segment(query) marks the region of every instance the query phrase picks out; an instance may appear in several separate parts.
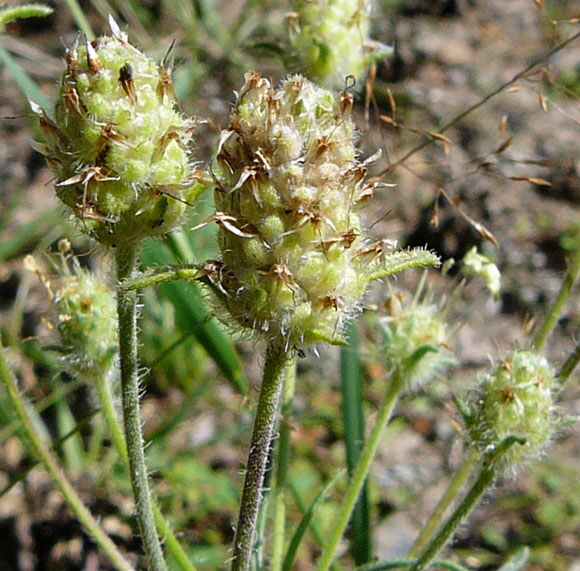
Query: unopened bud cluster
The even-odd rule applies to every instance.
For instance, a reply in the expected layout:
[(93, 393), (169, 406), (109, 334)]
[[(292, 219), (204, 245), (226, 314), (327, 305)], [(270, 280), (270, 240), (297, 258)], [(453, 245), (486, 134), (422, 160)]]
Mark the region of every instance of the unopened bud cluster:
[(370, 0), (343, 0), (339, 1), (317, 0), (298, 0), (292, 3), (293, 12), (287, 15), (289, 50), (289, 65), (292, 70), (299, 72), (329, 89), (339, 89), (344, 88), (346, 76), (354, 76), (361, 86), (366, 69), (372, 61), (378, 58), (387, 56), (393, 51), (389, 47), (369, 40), (369, 30), (371, 6)]
[(96, 276), (81, 268), (76, 259), (72, 259), (72, 270), (65, 268), (61, 284), (55, 295), (55, 301), (57, 316), (57, 327), (64, 357), (63, 361), (65, 368), (71, 375), (88, 380), (104, 378), (114, 369), (117, 354), (116, 309), (115, 298), (108, 286)]
[(114, 245), (122, 241), (131, 241), (168, 232), (182, 219), (187, 204), (192, 202), (202, 188), (198, 181), (200, 175), (192, 166), (190, 151), (193, 123), (177, 110), (170, 76), (163, 65), (159, 66), (129, 43), (125, 35), (112, 20), (113, 35), (71, 47), (66, 54), (66, 67), (53, 118), (32, 104), (38, 114), (45, 141), (40, 147), (57, 176), (56, 193), (81, 222), (80, 227), (103, 244)]
[[(220, 261), (207, 261), (203, 270), (235, 320), (244, 327), (296, 344), (320, 340), (340, 343), (344, 324), (356, 311), (369, 281), (405, 268), (398, 265), (394, 271), (384, 271), (391, 254), (397, 263), (414, 259), (415, 252), (398, 252), (388, 241), (370, 242), (364, 238), (358, 207), (372, 196), (373, 186), (364, 183), (367, 166), (357, 160), (354, 143), (355, 126), (351, 118), (352, 96), (345, 92), (336, 97), (299, 76), (288, 78), (277, 90), (256, 73), (249, 73), (237, 99), (227, 130), (223, 132), (217, 155), (216, 221), (219, 227)], [(421, 249), (416, 265), (432, 265), (438, 262), (436, 256)]]
[(484, 376), (479, 385), (473, 392), (468, 403), (470, 418), (468, 430), (471, 443), (483, 452), (491, 451), (509, 437), (514, 436), (525, 439), (525, 444), (511, 446), (502, 461), (508, 466), (537, 457), (559, 427), (559, 420), (556, 414), (554, 402), (557, 391), (557, 386), (554, 372), (545, 358), (533, 351), (519, 350), (497, 364), (492, 371)]
[(389, 300), (390, 315), (379, 319), (384, 341), (384, 358), (387, 370), (391, 374), (396, 371), (402, 378), (407, 388), (418, 388), (444, 369), (456, 362), (449, 349), (449, 329), (439, 306), (426, 300), (415, 300), (411, 303), (403, 304), (395, 294)]
[(501, 288), (501, 274), (497, 266), (486, 256), (478, 252), (476, 245), (467, 252), (462, 261), (462, 272), (469, 276), (477, 276), (483, 279), (489, 292), (495, 300), (499, 299)]

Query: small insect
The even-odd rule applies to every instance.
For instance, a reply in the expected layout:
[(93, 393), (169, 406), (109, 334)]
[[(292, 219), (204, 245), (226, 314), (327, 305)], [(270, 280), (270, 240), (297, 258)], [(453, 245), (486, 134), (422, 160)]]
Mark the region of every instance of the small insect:
[(119, 81), (123, 89), (133, 104), (137, 103), (137, 97), (134, 82), (134, 71), (132, 67), (128, 62), (119, 69)]

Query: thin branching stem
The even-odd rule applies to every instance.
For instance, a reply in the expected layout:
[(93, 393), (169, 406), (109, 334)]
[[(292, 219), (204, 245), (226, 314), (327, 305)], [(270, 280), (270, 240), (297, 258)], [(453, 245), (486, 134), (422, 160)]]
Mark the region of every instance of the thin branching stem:
[[(149, 568), (153, 571), (165, 571), (166, 567), (160, 542), (154, 520), (152, 505), (153, 501), (150, 493), (139, 407), (139, 384), (137, 350), (137, 292), (117, 288), (117, 305), (119, 325), (119, 346), (124, 426), (136, 514), (144, 547), (149, 560)], [(130, 243), (123, 246), (119, 245), (116, 250), (117, 274), (118, 283), (133, 276), (137, 265), (138, 247)]]
[(232, 564), (232, 571), (249, 571), (257, 519), (263, 492), (263, 485), (269, 453), (278, 414), (278, 407), (284, 381), (284, 373), (287, 362), (292, 356), (281, 342), (277, 340), (269, 343), (266, 353), (262, 384), (256, 414), (248, 458), (241, 504), (235, 538), (234, 553)]
[[(548, 53), (533, 61), (525, 68), (519, 72), (511, 79), (502, 84), (476, 103), (464, 110), (443, 126), (436, 133), (443, 134), (458, 123), (464, 118), (472, 113), (484, 105), (496, 96), (504, 91), (521, 79), (527, 76), (534, 68), (548, 60), (567, 46), (580, 38), (580, 31), (554, 47)], [(437, 139), (431, 137), (409, 150), (406, 154), (388, 167), (380, 174), (386, 174), (393, 171), (396, 167), (403, 163), (415, 154), (428, 146)]]

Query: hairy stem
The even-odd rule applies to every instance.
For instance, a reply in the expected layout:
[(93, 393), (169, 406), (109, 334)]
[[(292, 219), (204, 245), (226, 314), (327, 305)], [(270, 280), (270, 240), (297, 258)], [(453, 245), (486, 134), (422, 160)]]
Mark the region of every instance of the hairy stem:
[(477, 478), (453, 513), (435, 537), (429, 542), (412, 567), (410, 571), (423, 571), (427, 569), (439, 552), (450, 540), (459, 526), (479, 502), (484, 493), (494, 482), (498, 473), (498, 461), (508, 450), (512, 445), (525, 443), (525, 439), (510, 436), (489, 453), (485, 454), (481, 461), (481, 470)]
[[(129, 467), (129, 461), (125, 439), (122, 428), (116, 413), (110, 382), (106, 379), (102, 379), (94, 383), (98, 396), (106, 423), (108, 428), (115, 448), (125, 465)], [(180, 571), (194, 571), (195, 567), (189, 560), (185, 551), (175, 536), (171, 527), (161, 512), (157, 505), (153, 503), (153, 514), (157, 528), (165, 542), (167, 551), (172, 555)]]
[(467, 458), (456, 474), (438, 503), (435, 509), (421, 530), (421, 531), (408, 554), (409, 559), (417, 556), (420, 551), (433, 535), (438, 527), (445, 513), (449, 507), (458, 496), (480, 456), (480, 454), (477, 450), (473, 450), (469, 454)]
[(232, 564), (232, 571), (249, 571), (254, 538), (259, 508), (263, 491), (263, 485), (268, 457), (277, 417), (279, 401), (283, 386), (286, 363), (291, 356), (281, 343), (277, 340), (271, 342), (267, 348), (262, 382), (249, 453), (247, 463), (247, 467), (235, 539), (234, 552)]
[(270, 567), (272, 571), (278, 571), (282, 569), (285, 534), (285, 503), (290, 452), (290, 441), (292, 428), (290, 422), (295, 391), (296, 373), (296, 358), (290, 358), (287, 363), (282, 399), (282, 417), (280, 429), (280, 437), (278, 442), (277, 467), (275, 487), (273, 494), (273, 541)]
[[(166, 567), (160, 542), (155, 525), (145, 457), (139, 405), (139, 386), (137, 348), (137, 292), (127, 291), (117, 287), (117, 305), (119, 325), (119, 343), (123, 412), (126, 441), (136, 514), (145, 551), (149, 559), (149, 568), (153, 571), (165, 571)], [(137, 262), (138, 248), (135, 244), (119, 245), (116, 251), (117, 273), (118, 284), (135, 273)]]
[(559, 292), (535, 337), (534, 342), (534, 349), (540, 350), (551, 333), (561, 315), (562, 310), (568, 298), (580, 272), (580, 248), (577, 248), (574, 254), (574, 258), (568, 267)]

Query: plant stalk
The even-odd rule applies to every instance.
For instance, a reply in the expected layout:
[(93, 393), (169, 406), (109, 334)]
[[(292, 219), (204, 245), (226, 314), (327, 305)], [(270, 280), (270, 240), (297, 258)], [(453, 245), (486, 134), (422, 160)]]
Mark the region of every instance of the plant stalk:
[(474, 468), (480, 457), (480, 453), (474, 449), (469, 454), (465, 461), (456, 473), (453, 479), (431, 515), (419, 534), (407, 556), (414, 559), (420, 551), (433, 535), (438, 527), (445, 513), (449, 507), (458, 496), (463, 486), (466, 482), (471, 472)]
[[(166, 567), (160, 542), (154, 522), (151, 493), (150, 493), (139, 407), (139, 384), (137, 350), (137, 292), (124, 290), (118, 286), (117, 291), (117, 308), (119, 324), (119, 345), (121, 377), (122, 400), (125, 434), (136, 514), (145, 551), (149, 560), (149, 568), (153, 571), (166, 571)], [(138, 246), (132, 243), (118, 246), (116, 250), (117, 276), (118, 283), (134, 275), (137, 265)]]
[(450, 540), (459, 526), (474, 508), (488, 488), (493, 484), (498, 474), (499, 459), (512, 445), (525, 443), (525, 440), (511, 435), (490, 452), (484, 455), (481, 461), (481, 470), (476, 480), (453, 513), (435, 537), (429, 543), (409, 571), (423, 571), (427, 569), (439, 552)]
[(396, 404), (404, 383), (404, 378), (399, 370), (395, 370), (392, 375), (387, 393), (378, 413), (375, 424), (368, 439), (363, 448), (356, 468), (353, 473), (344, 499), (334, 527), (329, 540), (322, 554), (317, 567), (317, 571), (326, 571), (332, 563), (336, 549), (344, 532), (367, 476), (382, 436)]
[(18, 387), (5, 359), (3, 348), (0, 342), (0, 377), (12, 406), (21, 424), (22, 432), (33, 454), (41, 462), (64, 497), (74, 514), (105, 555), (118, 570), (125, 571), (132, 571), (132, 567), (113, 542), (102, 529), (87, 508), (72, 486), (56, 460), (39, 437), (27, 410), (24, 402), (19, 394)]
[(273, 540), (270, 567), (271, 571), (281, 571), (283, 563), (285, 536), (285, 504), (290, 452), (290, 444), (292, 428), (290, 422), (295, 391), (296, 373), (296, 359), (294, 355), (287, 363), (282, 398), (282, 417), (278, 444), (275, 487), (273, 494), (273, 531), (272, 536)]
[(292, 358), (280, 340), (270, 342), (267, 348), (262, 382), (248, 458), (243, 491), (235, 538), (234, 552), (231, 571), (249, 571), (258, 514), (260, 503), (262, 499), (263, 485), (271, 442), (274, 434), (274, 429), (277, 418), (278, 406), (283, 386), (285, 369), (288, 359)]
[(559, 292), (535, 337), (533, 344), (534, 348), (539, 351), (553, 330), (562, 312), (562, 310), (567, 300), (580, 272), (580, 248), (576, 248), (572, 261), (568, 267)]
[[(108, 379), (102, 378), (95, 382), (94, 386), (97, 393), (105, 421), (109, 431), (114, 447), (124, 464), (129, 468), (129, 462), (124, 434), (115, 409), (114, 401), (110, 383)], [(167, 550), (174, 559), (178, 568), (182, 571), (195, 571), (194, 565), (190, 562), (186, 553), (182, 546), (176, 538), (171, 527), (165, 518), (157, 505), (154, 502), (152, 506), (155, 523), (165, 544)]]

